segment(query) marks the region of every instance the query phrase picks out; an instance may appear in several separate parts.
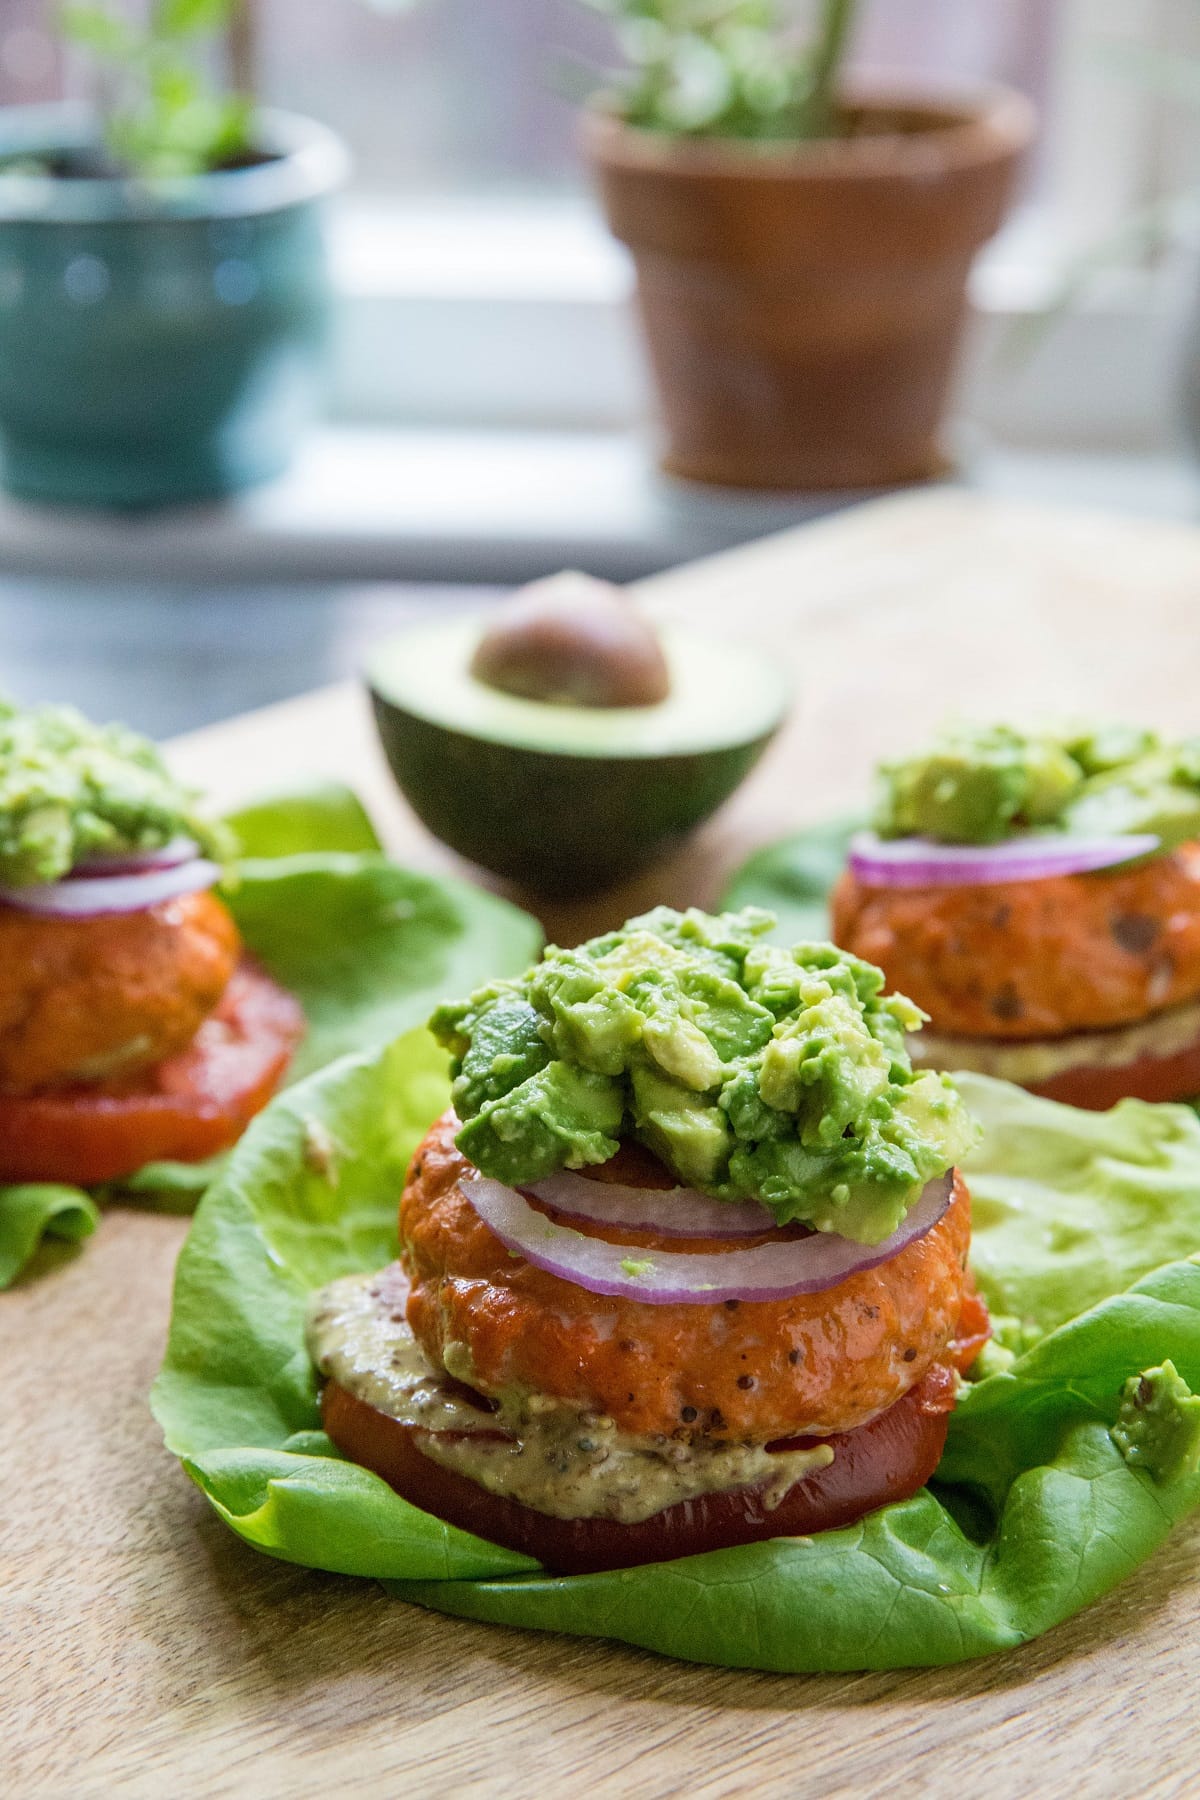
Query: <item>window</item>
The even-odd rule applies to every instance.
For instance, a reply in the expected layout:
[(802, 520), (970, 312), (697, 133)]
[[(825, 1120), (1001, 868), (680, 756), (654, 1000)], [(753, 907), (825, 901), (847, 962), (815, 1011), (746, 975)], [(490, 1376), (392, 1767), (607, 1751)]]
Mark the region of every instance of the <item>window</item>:
[[(586, 85), (581, 69), (603, 67), (613, 54), (606, 24), (573, 0), (422, 0), (391, 12), (382, 0), (253, 0), (261, 91), (267, 100), (321, 117), (348, 138), (358, 164), (351, 192), (335, 223), (335, 261), (343, 298), (337, 406), (345, 417), (459, 424), (618, 425), (641, 415), (645, 389), (625, 307), (631, 273), (590, 200), (575, 146), (576, 96)], [(1103, 58), (1105, 43), (1166, 52), (1200, 48), (1200, 5), (1170, 0), (866, 0), (856, 47), (858, 63), (934, 82), (999, 79), (1024, 88), (1039, 106), (1044, 126), (1018, 215), (985, 262), (977, 289), (986, 311), (1007, 313), (1043, 300), (1065, 258), (1110, 230), (1129, 210), (1187, 180), (1196, 164), (1196, 134), (1148, 84), (1121, 77)], [(1096, 435), (1099, 404), (1119, 437), (1129, 408), (1156, 406), (1146, 375), (1163, 296), (1156, 280), (1139, 277), (1119, 290), (1111, 315), (1058, 336), (1071, 383), (1056, 385), (1056, 363), (1041, 384), (997, 384), (993, 399), (1007, 430), (1024, 408), (1071, 434), (1071, 409), (1085, 393), (1087, 430)], [(0, 0), (0, 101), (44, 99), (72, 83), (53, 40), (53, 0)], [(1078, 360), (1103, 354), (1105, 381), (1081, 379)]]
[[(359, 162), (357, 186), (364, 193), (551, 193), (579, 187), (581, 175), (574, 149), (575, 105), (567, 96), (586, 89), (589, 70), (602, 69), (615, 59), (607, 25), (575, 0), (420, 0), (414, 10), (389, 14), (360, 0), (259, 0), (263, 88), (276, 101), (324, 117), (351, 139)], [(868, 0), (857, 47), (862, 62), (931, 78), (1001, 79), (1044, 99), (1054, 55), (1056, 0)]]
[(49, 24), (49, 9), (45, 0), (4, 0), (3, 17), (0, 21), (0, 103), (30, 103), (57, 97), (61, 90), (61, 62)]

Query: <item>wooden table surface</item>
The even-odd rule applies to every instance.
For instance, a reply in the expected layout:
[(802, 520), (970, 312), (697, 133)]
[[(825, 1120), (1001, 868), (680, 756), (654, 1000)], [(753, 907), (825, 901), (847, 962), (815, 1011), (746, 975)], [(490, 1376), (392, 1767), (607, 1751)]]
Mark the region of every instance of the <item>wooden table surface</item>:
[[(1111, 1598), (1022, 1651), (946, 1671), (788, 1679), (674, 1664), (628, 1648), (449, 1620), (391, 1600), (372, 1583), (302, 1571), (257, 1555), (224, 1529), (161, 1446), (145, 1398), (164, 1345), (171, 1271), (186, 1222), (113, 1208), (85, 1250), (0, 1297), (0, 1356), (10, 1405), (0, 1464), (0, 1795), (244, 1796), (538, 1794), (889, 1796), (1198, 1794), (1195, 1712), (1200, 1689), (1200, 1531), (1187, 1529)], [(949, 491), (872, 506), (645, 584), (654, 607), (718, 629), (748, 630), (795, 665), (800, 692), (793, 720), (739, 797), (682, 854), (628, 891), (546, 914), (547, 929), (564, 942), (653, 901), (711, 903), (725, 874), (752, 844), (859, 800), (872, 762), (949, 714), (1101, 713), (1200, 730), (1200, 532), (1000, 503)], [(453, 867), (389, 789), (359, 694), (339, 687), (177, 741), (175, 762), (224, 798), (306, 769), (346, 776), (367, 796), (396, 852), (418, 867)]]

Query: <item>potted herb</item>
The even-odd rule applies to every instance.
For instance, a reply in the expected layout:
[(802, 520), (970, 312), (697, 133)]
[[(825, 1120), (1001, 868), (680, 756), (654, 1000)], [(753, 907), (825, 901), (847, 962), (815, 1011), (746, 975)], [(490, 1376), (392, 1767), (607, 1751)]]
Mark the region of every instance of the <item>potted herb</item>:
[(14, 108), (0, 111), (0, 437), (5, 485), (20, 496), (75, 504), (131, 507), (190, 500), (235, 490), (280, 471), (313, 404), (329, 307), (320, 202), (343, 178), (347, 158), (338, 140), (317, 124), (256, 109), (247, 94), (221, 91), (200, 72), (226, 45), (245, 45), (235, 0), (152, 0), (146, 24), (135, 26), (107, 4), (73, 4), (61, 11), (61, 29), (93, 71), (95, 106)]
[(939, 435), (966, 313), (966, 282), (972, 258), (1002, 220), (1034, 121), (1026, 100), (995, 87), (959, 100), (851, 85), (842, 77), (855, 0), (823, 0), (812, 38), (800, 42), (783, 26), (777, 0), (588, 0), (612, 18), (629, 70), (603, 90), (586, 117), (585, 140), (612, 228), (635, 257), (640, 312), (666, 431), (665, 468), (684, 477), (741, 486), (815, 489), (877, 486), (930, 477), (944, 464)]

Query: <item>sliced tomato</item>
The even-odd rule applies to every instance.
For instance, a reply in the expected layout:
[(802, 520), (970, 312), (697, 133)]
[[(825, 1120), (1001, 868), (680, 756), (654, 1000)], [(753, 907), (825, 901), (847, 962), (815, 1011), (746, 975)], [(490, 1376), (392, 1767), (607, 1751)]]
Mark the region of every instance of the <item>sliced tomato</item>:
[(88, 1186), (116, 1180), (155, 1160), (200, 1161), (230, 1146), (274, 1093), (305, 1030), (300, 1004), (252, 963), (243, 960), (230, 981), (220, 1002), (187, 1049), (140, 1076), (137, 1085), (115, 1091), (81, 1086), (24, 1095), (0, 1095), (0, 1182), (59, 1181)]
[(853, 1522), (882, 1505), (910, 1496), (923, 1486), (939, 1462), (954, 1401), (955, 1377), (945, 1365), (936, 1364), (916, 1387), (868, 1425), (825, 1439), (789, 1439), (770, 1446), (775, 1450), (806, 1448), (824, 1440), (835, 1450), (831, 1464), (794, 1484), (777, 1507), (766, 1509), (760, 1490), (747, 1488), (677, 1503), (644, 1521), (630, 1524), (603, 1518), (570, 1520), (550, 1517), (503, 1496), (495, 1496), (463, 1475), (434, 1463), (419, 1447), (427, 1433), (394, 1420), (330, 1381), (321, 1396), (324, 1429), (346, 1457), (374, 1471), (414, 1506), (479, 1537), (532, 1556), (551, 1571), (572, 1574), (629, 1567), (777, 1537), (803, 1536)]
[(1180, 1051), (1161, 1057), (1148, 1055), (1128, 1063), (1109, 1066), (1078, 1066), (1064, 1070), (1047, 1081), (1030, 1087), (1034, 1093), (1086, 1110), (1106, 1111), (1122, 1098), (1130, 1096), (1152, 1102), (1190, 1100), (1200, 1095), (1200, 1040)]

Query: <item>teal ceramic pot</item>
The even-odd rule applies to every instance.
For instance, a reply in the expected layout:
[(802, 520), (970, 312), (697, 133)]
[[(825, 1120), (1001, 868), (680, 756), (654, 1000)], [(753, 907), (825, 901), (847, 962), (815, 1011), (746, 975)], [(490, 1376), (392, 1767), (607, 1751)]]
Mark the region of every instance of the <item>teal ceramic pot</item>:
[(88, 122), (70, 108), (0, 109), (0, 163), (28, 156), (31, 168), (0, 172), (0, 469), (6, 487), (20, 497), (86, 506), (143, 507), (201, 499), (237, 490), (281, 472), (319, 396), (330, 301), (322, 221), (324, 199), (343, 181), (349, 161), (338, 139), (319, 125), (285, 114), (263, 113), (256, 138), (266, 160), (243, 168), (153, 183), (40, 173), (36, 160), (69, 159), (90, 143)]

